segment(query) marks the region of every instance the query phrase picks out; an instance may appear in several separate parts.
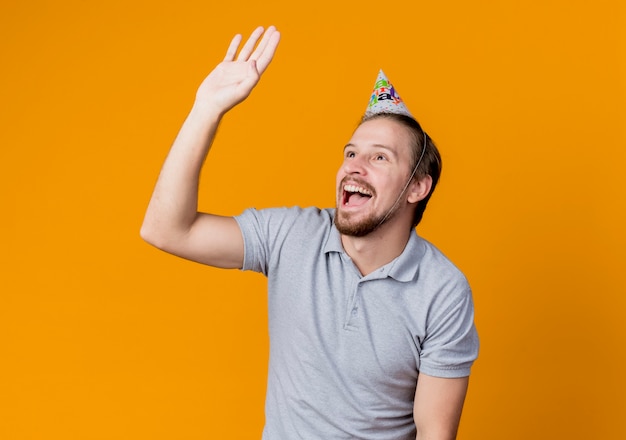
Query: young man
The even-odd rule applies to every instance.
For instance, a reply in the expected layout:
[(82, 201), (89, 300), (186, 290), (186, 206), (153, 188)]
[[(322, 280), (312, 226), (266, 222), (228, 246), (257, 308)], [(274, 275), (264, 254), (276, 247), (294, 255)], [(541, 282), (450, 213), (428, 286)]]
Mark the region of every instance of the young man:
[(199, 174), (223, 114), (247, 97), (272, 59), (281, 37), (275, 28), (256, 29), (237, 55), (242, 36), (233, 38), (224, 60), (210, 73), (198, 90), (196, 100), (164, 164), (147, 211), (141, 233), (146, 241), (168, 252), (211, 266), (255, 270), (268, 276), (270, 354), (264, 439), (455, 439), (467, 388), (470, 368), (477, 355), (478, 341), (474, 325), (471, 291), (465, 278), (436, 248), (416, 235), (414, 228), (439, 177), (440, 159), (436, 149), (411, 115), (384, 76), (380, 76), (366, 116), (345, 147), (343, 163), (337, 174), (337, 209), (292, 208), (249, 210), (234, 218), (197, 212)]

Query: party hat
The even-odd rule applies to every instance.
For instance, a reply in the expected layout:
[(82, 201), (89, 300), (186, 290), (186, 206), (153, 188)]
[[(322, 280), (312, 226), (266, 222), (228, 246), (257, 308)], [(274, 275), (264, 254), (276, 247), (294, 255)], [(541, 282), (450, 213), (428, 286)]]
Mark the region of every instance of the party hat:
[(382, 70), (380, 70), (369, 101), (366, 111), (366, 116), (378, 113), (393, 113), (402, 114), (413, 117), (395, 89)]

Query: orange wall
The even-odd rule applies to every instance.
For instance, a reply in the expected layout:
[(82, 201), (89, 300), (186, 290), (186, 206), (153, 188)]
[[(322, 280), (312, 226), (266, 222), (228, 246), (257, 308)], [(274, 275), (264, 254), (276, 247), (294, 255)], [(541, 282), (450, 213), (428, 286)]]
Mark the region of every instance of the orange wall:
[(262, 427), (267, 350), (264, 281), (260, 275), (207, 268), (163, 254), (140, 241), (138, 230), (160, 166), (192, 102), (197, 84), (222, 57), (234, 32), (248, 33), (258, 24), (277, 24), (284, 37), (275, 60), (251, 98), (225, 119), (202, 180), (201, 208), (224, 214), (236, 214), (248, 206), (330, 205), (342, 148), (366, 104), (378, 69), (382, 67), (443, 152), (444, 176), (419, 232), (440, 246), (467, 274), (474, 288), (482, 351), (475, 368), (461, 427), (460, 439), (626, 439), (625, 412), (626, 210), (624, 206), (626, 151), (626, 15), (621, 0), (394, 2), (341, 2), (324, 0), (298, 7), (299, 2), (121, 1), (10, 1), (0, 5), (0, 121), (1, 280), (0, 288), (0, 439), (157, 439), (258, 438)]

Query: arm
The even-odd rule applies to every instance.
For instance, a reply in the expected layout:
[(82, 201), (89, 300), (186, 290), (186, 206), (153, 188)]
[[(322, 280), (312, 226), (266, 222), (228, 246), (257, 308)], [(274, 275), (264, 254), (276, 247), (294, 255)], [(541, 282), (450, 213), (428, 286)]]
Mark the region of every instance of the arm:
[(415, 397), (414, 408), (414, 418), (417, 430), (417, 440), (454, 440), (456, 437), (468, 385), (469, 377), (457, 378), (441, 378), (419, 374)]
[(194, 104), (177, 137), (163, 166), (147, 209), (141, 231), (142, 239), (163, 250), (188, 259), (217, 267), (240, 268), (243, 263), (243, 238), (234, 218), (201, 213), (197, 211), (199, 181), (201, 169), (213, 141), (219, 122), (226, 112), (247, 98), (272, 60), (281, 35), (271, 26), (265, 33), (261, 27), (255, 30), (236, 56), (241, 42), (241, 35), (235, 36), (228, 49), (225, 58), (207, 77), (199, 87)]

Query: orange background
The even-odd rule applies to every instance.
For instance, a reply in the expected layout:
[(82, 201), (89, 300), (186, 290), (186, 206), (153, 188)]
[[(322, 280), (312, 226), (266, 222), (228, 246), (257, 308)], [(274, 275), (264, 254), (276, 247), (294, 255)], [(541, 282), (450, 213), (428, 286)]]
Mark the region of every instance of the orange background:
[(7, 1), (0, 5), (0, 117), (1, 275), (0, 314), (0, 437), (4, 439), (166, 439), (261, 438), (267, 355), (265, 279), (257, 274), (217, 270), (180, 260), (151, 248), (139, 239), (139, 227), (160, 166), (193, 100), (199, 82), (221, 58), (234, 32), (248, 33), (257, 25), (277, 24), (284, 37), (275, 60), (251, 98), (226, 117), (202, 179), (201, 209), (235, 215), (248, 206), (333, 205), (334, 177), (343, 147), (364, 108), (379, 68), (383, 68), (413, 112), (440, 146), (444, 161), (443, 179), (419, 229), (465, 271), (474, 288), (482, 350), (474, 369), (459, 439), (625, 439), (626, 208), (624, 204), (626, 143), (626, 16), (622, 0), (395, 2), (293, 2), (127, 1)]

